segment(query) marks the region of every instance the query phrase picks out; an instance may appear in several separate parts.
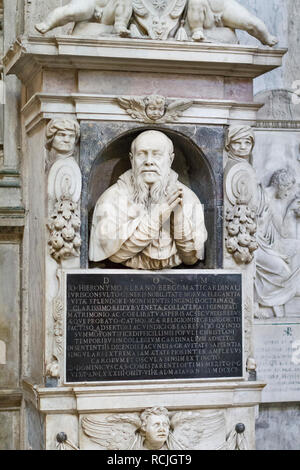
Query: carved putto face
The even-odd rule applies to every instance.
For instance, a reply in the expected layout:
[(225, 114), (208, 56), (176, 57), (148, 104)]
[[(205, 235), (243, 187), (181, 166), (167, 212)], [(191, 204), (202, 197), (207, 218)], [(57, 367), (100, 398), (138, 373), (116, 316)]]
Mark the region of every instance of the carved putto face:
[(156, 131), (146, 131), (138, 136), (135, 140), (132, 147), (131, 159), (133, 171), (136, 178), (142, 177), (143, 182), (150, 186), (153, 184), (164, 178), (168, 177), (173, 159), (173, 146), (171, 141), (163, 133)]
[(162, 447), (168, 438), (170, 425), (169, 420), (165, 415), (157, 415), (153, 414), (148, 417), (145, 432), (145, 439), (144, 444), (147, 448), (152, 449), (158, 449)]
[(146, 104), (145, 111), (148, 118), (154, 121), (161, 119), (164, 116), (165, 112), (165, 98), (160, 96), (154, 96), (156, 95), (149, 97), (146, 99)]
[(286, 185), (282, 184), (282, 185), (279, 184), (276, 191), (276, 198), (279, 199), (286, 199), (290, 195), (294, 185), (295, 184), (291, 183)]
[(278, 199), (284, 199), (290, 196), (291, 193), (294, 188), (296, 181), (293, 175), (289, 170), (285, 169), (278, 170), (272, 175), (269, 186), (274, 188), (275, 198)]

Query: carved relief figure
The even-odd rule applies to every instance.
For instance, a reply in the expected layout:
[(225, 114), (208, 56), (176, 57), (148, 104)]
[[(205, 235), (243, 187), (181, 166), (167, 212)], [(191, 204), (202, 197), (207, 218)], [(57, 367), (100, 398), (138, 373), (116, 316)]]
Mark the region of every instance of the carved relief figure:
[(236, 163), (247, 162), (252, 165), (252, 160), (251, 155), (253, 148), (255, 144), (255, 139), (252, 128), (249, 126), (234, 125), (230, 126), (226, 135), (225, 149), (227, 152), (227, 160), (226, 165), (231, 166)]
[(36, 29), (43, 34), (59, 26), (63, 26), (71, 22), (93, 21), (105, 25), (114, 27), (114, 32), (122, 36), (129, 36), (129, 31), (127, 27), (132, 14), (132, 0), (71, 0), (67, 5), (57, 8), (49, 14), (43, 22), (35, 25)]
[(206, 32), (210, 32), (223, 27), (222, 33), (216, 35), (215, 41), (222, 40), (224, 35), (225, 42), (236, 42), (236, 37), (233, 30), (238, 29), (244, 30), (266, 45), (273, 46), (279, 41), (271, 35), (264, 23), (235, 0), (71, 0), (67, 5), (57, 8), (50, 13), (43, 22), (35, 25), (37, 31), (43, 34), (57, 27), (66, 25), (71, 22), (75, 22), (73, 33), (82, 36), (87, 35), (116, 34), (124, 37), (129, 36), (141, 38), (146, 37), (157, 40), (164, 40), (174, 37), (178, 40), (188, 40), (188, 35), (184, 28), (184, 24), (187, 19), (193, 41), (204, 41)]
[(172, 444), (168, 443), (170, 432), (170, 423), (169, 414), (167, 409), (162, 407), (157, 407), (155, 408), (147, 409), (142, 412), (140, 416), (141, 422), (140, 431), (140, 435), (142, 439), (139, 439), (140, 442), (136, 442), (135, 448), (140, 448), (144, 450), (159, 450), (168, 449), (172, 448)]
[(158, 123), (175, 121), (179, 119), (184, 110), (188, 109), (193, 103), (193, 101), (185, 99), (175, 100), (169, 103), (166, 98), (160, 95), (148, 95), (150, 96), (138, 97), (122, 97), (118, 98), (119, 105), (134, 119), (146, 122), (154, 122)]
[(49, 151), (55, 153), (54, 158), (65, 158), (73, 156), (76, 144), (77, 144), (80, 136), (80, 129), (78, 124), (75, 120), (66, 118), (58, 118), (50, 121), (47, 127), (46, 132), (46, 147)]
[(49, 243), (51, 256), (58, 262), (73, 257), (78, 257), (81, 244), (81, 240), (79, 231), (81, 223), (78, 203), (80, 198), (81, 190), (81, 173), (77, 163), (73, 156), (80, 134), (80, 129), (78, 123), (71, 119), (63, 118), (59, 118), (50, 121), (47, 127), (46, 134), (46, 147), (55, 161), (51, 167), (48, 178), (48, 194), (49, 216), (48, 228), (50, 232)]
[(251, 154), (255, 142), (252, 129), (248, 126), (230, 126), (226, 137), (225, 150), (227, 151), (224, 175), (227, 200), (227, 208), (225, 218), (225, 223), (227, 234), (225, 244), (228, 252), (231, 253), (237, 263), (248, 264), (253, 260), (255, 251), (258, 247), (255, 235), (257, 227), (256, 222), (256, 213), (254, 209), (254, 205), (256, 190), (256, 180), (254, 172), (250, 164), (252, 159)]
[(186, 0), (133, 0), (133, 12), (134, 10), (133, 25), (137, 27), (133, 29), (139, 33), (137, 35), (142, 36), (145, 32), (152, 39), (161, 40), (165, 40), (169, 37), (172, 30), (178, 25), (180, 17), (182, 14), (186, 4)]
[(115, 263), (121, 263), (128, 267), (138, 269), (157, 269), (172, 268), (183, 263), (191, 266), (204, 257), (204, 244), (207, 237), (202, 206), (197, 196), (187, 187), (178, 181), (178, 176), (171, 168), (174, 155), (173, 143), (164, 133), (156, 131), (147, 131), (140, 134), (132, 143), (130, 157), (132, 168), (122, 175), (116, 183), (102, 194), (98, 201), (94, 210), (90, 241), (89, 257), (91, 261), (101, 261), (108, 258)]
[(192, 33), (192, 39), (196, 41), (201, 41), (205, 39), (204, 29), (210, 29), (216, 26), (224, 26), (233, 29), (239, 29), (244, 30), (264, 44), (272, 47), (277, 44), (278, 40), (270, 34), (264, 23), (236, 1), (234, 0), (188, 0), (188, 8), (187, 17)]
[[(299, 240), (289, 238), (288, 229), (288, 225), (286, 219), (291, 202), (295, 200), (296, 181), (292, 173), (286, 169), (282, 169), (275, 172), (272, 176), (268, 187), (259, 186), (258, 231), (258, 240), (259, 248), (256, 254), (256, 273), (255, 286), (256, 300), (258, 304), (264, 307), (272, 307), (274, 316), (279, 317), (285, 316), (285, 304), (295, 296), (299, 287), (300, 273), (299, 255), (300, 251), (300, 244)], [(260, 311), (256, 313), (257, 318), (270, 316)]]
[(83, 433), (103, 449), (112, 450), (173, 450), (196, 449), (224, 450), (245, 449), (244, 427), (242, 432), (235, 427), (227, 436), (224, 413), (220, 410), (203, 410), (199, 412), (186, 411), (170, 413), (165, 407), (153, 407), (146, 409), (139, 414), (129, 414), (111, 415), (103, 418), (88, 416), (82, 418), (81, 423)]

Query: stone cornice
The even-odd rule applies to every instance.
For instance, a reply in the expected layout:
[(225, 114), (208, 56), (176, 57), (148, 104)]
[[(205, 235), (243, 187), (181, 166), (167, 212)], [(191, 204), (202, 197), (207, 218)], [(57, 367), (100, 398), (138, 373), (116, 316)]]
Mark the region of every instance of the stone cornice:
[(276, 120), (258, 119), (255, 127), (262, 130), (262, 129), (275, 130), (300, 130), (300, 121), (298, 120)]
[(234, 45), (168, 41), (158, 41), (143, 39), (105, 38), (82, 38), (71, 36), (47, 37), (24, 36), (16, 40), (3, 59), (5, 73), (17, 75), (22, 82), (26, 84), (35, 73), (42, 68), (53, 69), (63, 68), (99, 70), (98, 69), (152, 72), (180, 73), (206, 75), (220, 75), (228, 77), (243, 77), (254, 78), (282, 65), (282, 58), (288, 49), (280, 49), (262, 48)]
[(135, 411), (144, 407), (159, 406), (168, 406), (168, 409), (198, 409), (202, 407), (222, 407), (251, 406), (257, 405), (261, 400), (261, 393), (266, 384), (259, 382), (235, 381), (205, 382), (198, 380), (174, 380), (170, 381), (155, 381), (132, 383), (107, 383), (97, 386), (82, 386), (50, 388), (32, 384), (27, 380), (24, 385), (25, 398), (33, 402), (42, 413), (83, 413), (100, 411), (107, 412)]
[[(77, 120), (89, 120), (142, 122), (134, 119), (125, 112), (119, 105), (116, 96), (112, 96), (91, 94), (81, 94), (77, 93), (67, 94), (37, 93), (26, 103), (22, 109), (26, 129), (28, 133), (43, 119), (50, 119), (60, 114), (74, 114)], [(254, 125), (256, 121), (256, 114), (262, 105), (258, 103), (243, 103), (226, 100), (204, 100), (198, 99), (193, 101), (193, 104), (182, 115), (175, 123), (188, 124), (197, 124), (228, 125), (238, 121), (250, 125)], [(168, 97), (171, 102), (172, 98)]]

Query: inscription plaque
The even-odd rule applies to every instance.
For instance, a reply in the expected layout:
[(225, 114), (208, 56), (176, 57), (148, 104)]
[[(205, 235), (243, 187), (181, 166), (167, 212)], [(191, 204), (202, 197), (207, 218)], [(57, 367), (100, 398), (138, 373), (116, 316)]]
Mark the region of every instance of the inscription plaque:
[(300, 323), (294, 319), (288, 319), (279, 318), (257, 322), (254, 326), (254, 344), (255, 358), (257, 362), (257, 380), (268, 383), (262, 393), (262, 402), (281, 402), (298, 401), (300, 394)]
[(135, 273), (126, 271), (116, 272), (96, 272), (66, 273), (66, 349), (65, 354), (66, 382), (82, 382), (116, 380), (134, 380), (188, 378), (234, 378), (243, 376), (242, 305), (242, 283), (240, 274), (187, 273), (187, 271), (175, 270), (171, 273)]

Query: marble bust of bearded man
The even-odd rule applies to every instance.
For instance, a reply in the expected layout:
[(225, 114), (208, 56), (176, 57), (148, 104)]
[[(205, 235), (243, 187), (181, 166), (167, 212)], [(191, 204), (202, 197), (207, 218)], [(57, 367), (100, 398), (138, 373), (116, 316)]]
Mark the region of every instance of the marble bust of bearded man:
[(99, 262), (106, 259), (135, 269), (154, 270), (172, 268), (181, 264), (192, 265), (204, 258), (204, 246), (207, 236), (202, 205), (194, 192), (186, 186), (178, 181), (178, 175), (171, 168), (174, 157), (174, 150), (172, 141), (162, 132), (152, 130), (143, 132), (132, 142), (130, 156), (132, 168), (120, 176), (116, 184), (107, 189), (99, 198), (94, 209), (90, 240), (89, 257), (91, 261)]

